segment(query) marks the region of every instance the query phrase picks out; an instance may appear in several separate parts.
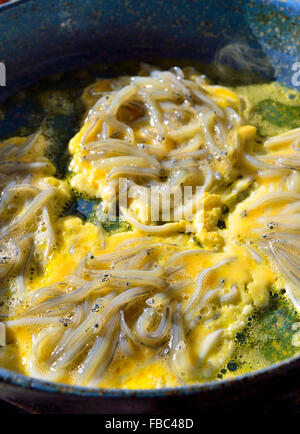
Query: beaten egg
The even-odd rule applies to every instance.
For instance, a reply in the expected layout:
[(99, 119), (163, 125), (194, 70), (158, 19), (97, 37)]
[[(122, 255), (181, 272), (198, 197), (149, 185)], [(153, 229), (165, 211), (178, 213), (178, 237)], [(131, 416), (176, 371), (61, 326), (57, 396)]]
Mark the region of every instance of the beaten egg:
[[(80, 95), (70, 93), (66, 99), (61, 91), (43, 91), (44, 105), (66, 120), (74, 106), (81, 119), (66, 146), (58, 155), (53, 146), (52, 130), (44, 120), (38, 130), (26, 136), (11, 137), (0, 142), (0, 185), (2, 193), (0, 204), (0, 305), (1, 333), (0, 366), (38, 378), (92, 387), (135, 388), (158, 388), (205, 382), (269, 364), (267, 355), (259, 352), (260, 342), (249, 323), (262, 312), (267, 312), (276, 297), (285, 307), (284, 321), (296, 323), (300, 306), (299, 277), (299, 235), (300, 189), (299, 128), (275, 127), (260, 115), (257, 109), (276, 90), (280, 104), (286, 103), (286, 90), (274, 83), (231, 88), (215, 84), (193, 67), (173, 67), (167, 71), (143, 63), (137, 75), (100, 79), (87, 86)], [(248, 340), (252, 345), (245, 360), (239, 359)], [(291, 328), (289, 348), (299, 350)], [(292, 104), (298, 104), (300, 97), (296, 93)], [(67, 164), (67, 170), (61, 171), (62, 164)]]

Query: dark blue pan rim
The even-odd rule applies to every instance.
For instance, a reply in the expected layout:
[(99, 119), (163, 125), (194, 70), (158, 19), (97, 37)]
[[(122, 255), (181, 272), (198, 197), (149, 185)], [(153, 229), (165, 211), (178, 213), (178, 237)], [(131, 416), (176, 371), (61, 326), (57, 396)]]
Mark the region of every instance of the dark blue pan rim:
[(268, 380), (276, 376), (287, 376), (291, 370), (300, 369), (300, 356), (298, 355), (280, 362), (271, 365), (271, 366), (227, 379), (197, 384), (157, 389), (128, 389), (106, 388), (91, 388), (80, 386), (74, 386), (62, 383), (57, 383), (31, 377), (4, 369), (0, 367), (0, 383), (4, 385), (22, 388), (28, 391), (48, 393), (51, 394), (61, 393), (65, 396), (83, 396), (89, 398), (97, 397), (110, 398), (164, 398), (174, 396), (195, 395), (195, 394), (211, 392), (233, 388), (234, 386), (239, 387), (242, 383), (244, 387), (254, 381), (257, 383)]

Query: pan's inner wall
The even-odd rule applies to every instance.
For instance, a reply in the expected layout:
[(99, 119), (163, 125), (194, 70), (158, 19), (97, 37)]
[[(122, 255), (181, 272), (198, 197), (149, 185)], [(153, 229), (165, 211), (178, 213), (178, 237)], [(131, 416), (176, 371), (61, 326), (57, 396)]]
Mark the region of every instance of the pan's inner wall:
[(248, 78), (259, 76), (264, 79), (276, 78), (285, 84), (291, 85), (292, 64), (296, 61), (299, 49), (296, 44), (289, 42), (297, 40), (297, 11), (300, 6), (290, 1), (285, 3), (279, 14), (274, 13), (278, 7), (278, 1), (273, 0), (267, 3), (256, 0), (231, 0), (224, 2), (199, 0), (186, 3), (179, 0), (172, 1), (172, 8), (169, 2), (155, 0), (151, 2), (130, 0), (126, 2), (119, 0), (112, 2), (105, 2), (101, 0), (69, 0), (41, 2), (37, 0), (21, 1), (2, 6), (0, 14), (1, 39), (0, 44), (0, 61), (6, 65), (7, 77), (6, 87), (0, 88), (0, 98), (3, 100), (20, 88), (49, 73), (79, 67), (88, 63), (116, 61), (137, 57), (186, 58), (206, 63), (217, 63), (216, 74), (222, 74), (223, 69), (218, 66), (233, 66), (243, 71)]

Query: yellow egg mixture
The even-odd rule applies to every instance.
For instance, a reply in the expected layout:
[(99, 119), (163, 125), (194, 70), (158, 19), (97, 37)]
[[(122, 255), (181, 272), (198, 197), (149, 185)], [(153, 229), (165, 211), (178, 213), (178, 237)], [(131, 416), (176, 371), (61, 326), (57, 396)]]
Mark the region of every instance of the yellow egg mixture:
[[(298, 310), (300, 306), (299, 275), (300, 145), (300, 128), (264, 140), (250, 123), (251, 101), (241, 87), (234, 90), (214, 84), (193, 68), (173, 68), (165, 72), (143, 64), (138, 75), (99, 80), (86, 88), (81, 97), (85, 110), (81, 128), (69, 142), (69, 175), (63, 180), (56, 177), (55, 168), (45, 154), (49, 141), (42, 128), (28, 138), (14, 137), (2, 142), (0, 148), (0, 186), (2, 193), (0, 204), (0, 318), (3, 323), (0, 353), (0, 366), (42, 379), (94, 387), (133, 388), (158, 388), (213, 380), (234, 354), (237, 334), (243, 331), (250, 315), (269, 304), (270, 292), (285, 288), (288, 302)], [(76, 194), (87, 201), (94, 200), (93, 217), (87, 220), (64, 212)], [(113, 230), (108, 230), (113, 212), (117, 220)]]

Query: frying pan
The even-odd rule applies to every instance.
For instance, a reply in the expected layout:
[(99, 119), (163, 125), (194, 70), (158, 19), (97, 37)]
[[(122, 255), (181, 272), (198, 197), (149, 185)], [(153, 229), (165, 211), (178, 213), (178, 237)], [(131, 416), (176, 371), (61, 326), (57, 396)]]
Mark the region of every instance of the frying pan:
[[(216, 77), (221, 74), (225, 81), (227, 66), (243, 72), (244, 80), (268, 80), (275, 79), (291, 87), (300, 84), (297, 80), (292, 80), (294, 63), (300, 60), (299, 43), (299, 27), (300, 5), (296, 0), (260, 0), (193, 0), (186, 2), (179, 0), (168, 1), (160, 0), (84, 0), (15, 0), (0, 7), (0, 60), (6, 66), (6, 86), (0, 87), (0, 102), (4, 101), (19, 90), (52, 73), (81, 67), (93, 63), (119, 62), (131, 58), (183, 58), (211, 65)], [(299, 398), (300, 384), (300, 357), (295, 356), (288, 359), (279, 361), (264, 369), (229, 379), (198, 385), (156, 390), (137, 390), (91, 389), (47, 382), (0, 369), (0, 397), (33, 412), (96, 413), (154, 413), (188, 409), (229, 408), (237, 401), (241, 403), (267, 401), (271, 398), (279, 400), (289, 394)]]

